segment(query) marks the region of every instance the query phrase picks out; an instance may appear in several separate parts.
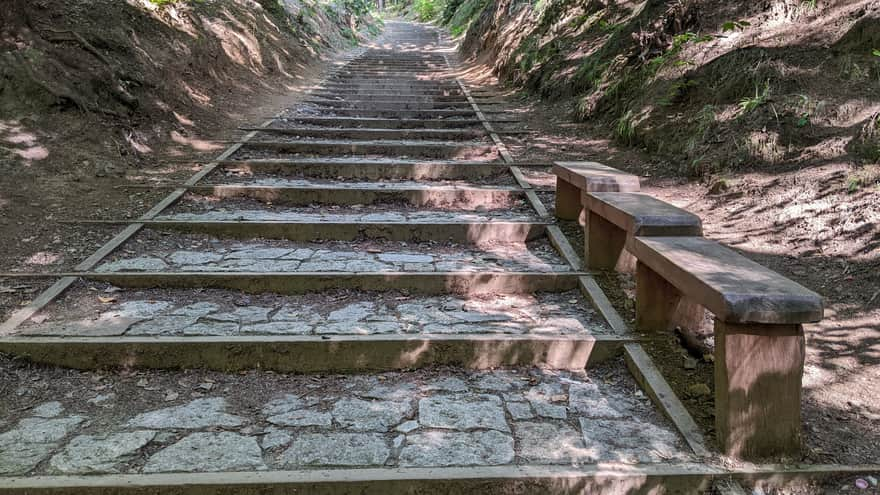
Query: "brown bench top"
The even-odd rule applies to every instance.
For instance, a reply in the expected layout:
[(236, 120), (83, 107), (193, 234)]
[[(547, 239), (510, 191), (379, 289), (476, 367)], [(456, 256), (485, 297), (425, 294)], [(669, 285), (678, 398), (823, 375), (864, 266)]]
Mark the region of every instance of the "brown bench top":
[(701, 218), (694, 214), (646, 194), (617, 192), (595, 192), (583, 195), (583, 206), (592, 212), (594, 212), (632, 235), (653, 236), (673, 235), (702, 236)]
[(552, 171), (556, 176), (585, 191), (612, 191), (631, 192), (640, 190), (639, 177), (611, 167), (594, 162), (555, 162)]
[(720, 320), (732, 323), (792, 324), (820, 321), (823, 316), (823, 302), (821, 296), (810, 290), (718, 243), (699, 237), (633, 237), (628, 240), (628, 248), (638, 259), (692, 300), (708, 309)]

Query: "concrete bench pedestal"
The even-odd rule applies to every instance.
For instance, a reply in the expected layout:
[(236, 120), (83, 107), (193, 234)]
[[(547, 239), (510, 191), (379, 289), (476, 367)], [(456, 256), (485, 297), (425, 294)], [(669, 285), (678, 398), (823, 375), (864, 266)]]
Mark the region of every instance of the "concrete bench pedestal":
[(820, 321), (823, 313), (822, 299), (819, 295), (717, 243), (698, 237), (634, 237), (628, 241), (628, 248), (638, 259), (636, 274), (636, 325), (641, 332), (663, 331), (679, 326), (692, 328), (702, 322), (706, 309), (714, 315), (715, 345), (715, 398), (717, 438), (725, 455), (744, 458), (758, 458), (798, 454), (800, 447), (802, 379), (805, 357), (805, 343), (802, 323)]

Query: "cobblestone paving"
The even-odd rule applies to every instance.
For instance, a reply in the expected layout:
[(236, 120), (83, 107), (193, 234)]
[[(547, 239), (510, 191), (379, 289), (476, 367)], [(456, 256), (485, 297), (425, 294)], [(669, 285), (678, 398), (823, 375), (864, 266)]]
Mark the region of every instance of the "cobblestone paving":
[(548, 244), (534, 243), (528, 246), (520, 244), (501, 244), (480, 249), (465, 246), (445, 252), (414, 248), (396, 249), (393, 245), (361, 252), (358, 245), (335, 244), (332, 250), (316, 245), (292, 243), (274, 243), (270, 246), (254, 243), (227, 242), (214, 244), (210, 249), (188, 250), (146, 250), (149, 254), (133, 257), (124, 257), (99, 265), (97, 272), (150, 271), (218, 272), (453, 272), (517, 271), (532, 272), (566, 272), (572, 269)]
[(290, 390), (278, 390), (249, 404), (219, 395), (174, 399), (172, 405), (158, 405), (138, 414), (117, 413), (130, 410), (129, 398), (110, 395), (101, 400), (70, 396), (62, 402), (46, 402), (12, 417), (0, 417), (6, 427), (0, 435), (0, 475), (254, 471), (280, 469), (393, 466), (410, 467), (472, 466), (519, 464), (577, 465), (601, 462), (647, 463), (689, 459), (680, 440), (629, 380), (609, 385), (583, 374), (534, 370), (505, 370), (469, 373), (439, 370), (366, 376), (312, 377)]
[[(284, 296), (271, 306), (239, 301), (240, 306), (219, 298), (202, 297), (198, 302), (176, 303), (172, 293), (149, 299), (131, 299), (110, 305), (98, 313), (66, 309), (43, 322), (22, 327), (20, 334), (32, 336), (70, 336), (91, 337), (120, 335), (137, 336), (243, 336), (266, 335), (318, 335), (441, 334), (582, 335), (611, 333), (610, 329), (578, 293), (572, 291), (565, 293), (547, 293), (535, 295), (501, 295), (483, 299), (465, 299), (452, 296), (423, 297), (356, 295), (338, 303), (311, 296)], [(70, 302), (74, 308), (80, 304)]]

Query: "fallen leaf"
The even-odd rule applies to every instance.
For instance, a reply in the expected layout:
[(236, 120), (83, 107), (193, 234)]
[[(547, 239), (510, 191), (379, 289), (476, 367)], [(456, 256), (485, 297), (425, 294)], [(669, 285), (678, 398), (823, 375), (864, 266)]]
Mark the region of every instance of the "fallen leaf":
[(114, 303), (118, 300), (117, 299), (116, 297), (105, 297), (99, 296), (98, 299), (101, 303), (106, 304)]

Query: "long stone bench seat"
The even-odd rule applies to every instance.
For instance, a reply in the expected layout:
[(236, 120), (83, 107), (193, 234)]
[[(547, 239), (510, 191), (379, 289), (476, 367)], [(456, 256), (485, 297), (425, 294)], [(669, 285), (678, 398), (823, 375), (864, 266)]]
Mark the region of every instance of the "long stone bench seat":
[(604, 192), (594, 192), (583, 195), (582, 202), (586, 215), (584, 256), (590, 269), (612, 269), (616, 268), (620, 271), (631, 272), (635, 269), (635, 258), (626, 250), (626, 240), (634, 236), (702, 236), (702, 222), (698, 216), (682, 209), (646, 194), (636, 193)]
[(726, 455), (748, 458), (798, 454), (800, 448), (802, 379), (805, 357), (805, 341), (802, 323), (819, 321), (823, 315), (822, 296), (718, 243), (699, 237), (632, 237), (627, 247), (638, 260), (636, 272), (636, 327), (643, 332), (701, 325), (707, 310), (714, 314), (716, 435)]
[(556, 216), (561, 219), (570, 220), (579, 220), (582, 212), (582, 197), (584, 193), (593, 192), (638, 192), (640, 188), (639, 177), (608, 166), (593, 162), (555, 162), (552, 171), (557, 177), (556, 204)]

